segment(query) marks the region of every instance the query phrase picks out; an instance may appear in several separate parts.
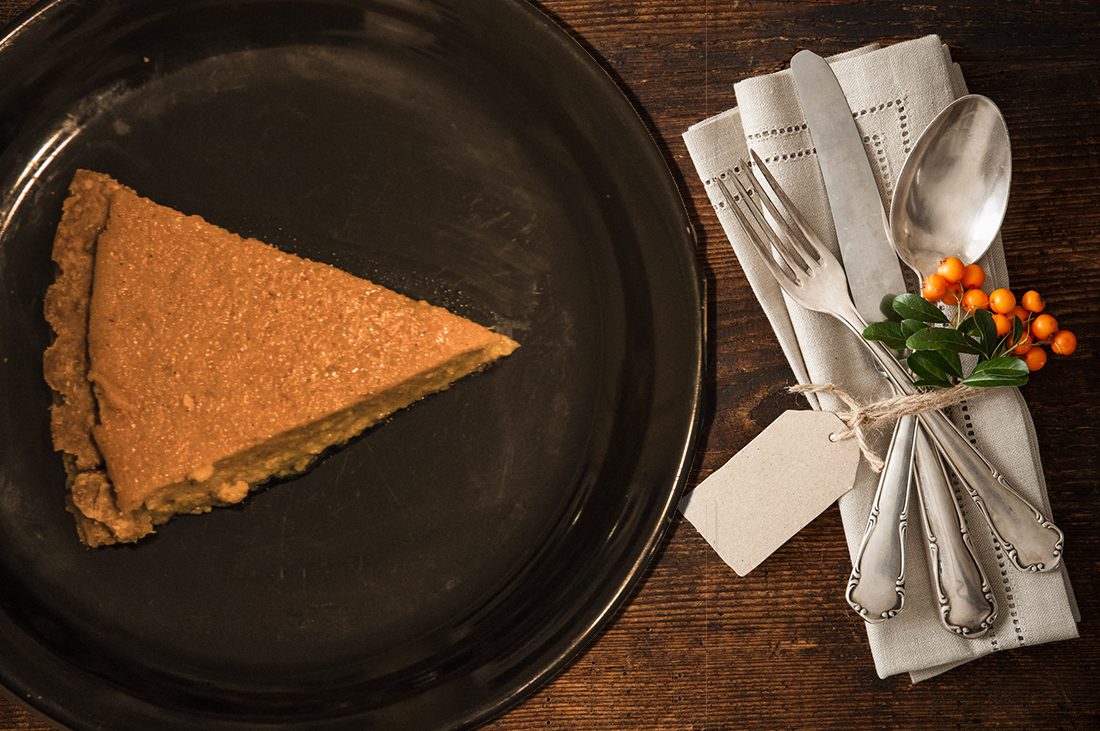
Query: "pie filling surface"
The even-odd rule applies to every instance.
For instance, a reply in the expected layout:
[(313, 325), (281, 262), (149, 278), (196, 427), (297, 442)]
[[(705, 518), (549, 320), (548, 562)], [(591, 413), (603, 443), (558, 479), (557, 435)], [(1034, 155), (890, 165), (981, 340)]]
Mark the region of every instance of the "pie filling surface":
[(476, 323), (319, 262), (307, 260), (149, 201), (104, 174), (81, 170), (74, 176), (52, 251), (60, 272), (46, 294), (45, 315), (57, 336), (44, 355), (44, 374), (55, 395), (51, 418), (54, 447), (63, 453), (69, 484), (68, 510), (75, 516), (79, 538), (90, 547), (138, 540), (178, 513), (200, 513), (242, 501), (252, 488), (272, 478), (300, 473), (325, 449), (345, 442), (388, 415), (512, 352), (519, 344)]

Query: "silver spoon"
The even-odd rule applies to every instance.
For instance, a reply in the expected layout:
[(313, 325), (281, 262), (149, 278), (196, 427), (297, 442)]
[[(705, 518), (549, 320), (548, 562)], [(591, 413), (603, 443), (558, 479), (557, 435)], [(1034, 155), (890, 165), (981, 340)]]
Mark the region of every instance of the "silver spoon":
[(966, 262), (975, 262), (988, 250), (1001, 226), (1007, 206), (1011, 175), (1011, 150), (1006, 124), (997, 106), (985, 96), (969, 95), (960, 98), (943, 110), (925, 129), (909, 154), (898, 178), (890, 208), (890, 230), (898, 256), (917, 273), (933, 273), (942, 259), (948, 256), (958, 256)]
[[(996, 105), (986, 97), (971, 94), (952, 103), (927, 126), (909, 155), (898, 178), (890, 210), (890, 234), (900, 258), (919, 275), (934, 271), (943, 257), (957, 256), (971, 263), (985, 254), (995, 238), (1006, 212), (1011, 174), (1011, 150), (1005, 121)], [(933, 591), (939, 602), (941, 618), (948, 628), (972, 638), (985, 632), (996, 616), (996, 607), (988, 581), (975, 558), (963, 517), (936, 451), (923, 431), (919, 431), (915, 451), (916, 468), (920, 479), (919, 497), (925, 518)], [(997, 536), (1017, 549), (1014, 564), (1053, 566), (1060, 560), (1062, 536), (1056, 527), (1035, 518), (1036, 512), (1019, 496), (1006, 489), (984, 502), (972, 494)]]
[[(973, 554), (966, 526), (938, 454), (913, 416), (898, 420), (869, 516), (868, 527), (856, 558), (846, 594), (847, 601), (867, 622), (881, 622), (894, 616), (904, 608), (904, 546), (908, 497), (914, 484), (924, 519), (931, 577), (941, 620), (949, 630), (966, 637), (983, 636), (997, 616), (990, 586)], [(919, 267), (911, 258), (902, 257), (920, 273), (934, 271), (942, 257), (963, 252), (968, 262), (979, 258), (994, 240), (1007, 206), (1008, 178), (994, 187), (980, 183), (989, 176), (982, 164), (992, 156), (994, 172), (1002, 170), (1001, 158), (1009, 160), (1007, 135), (1003, 123), (991, 127), (983, 116), (981, 141), (974, 143), (974, 114), (962, 113), (974, 109), (972, 96), (946, 108), (926, 129), (907, 158), (894, 193), (891, 220), (884, 222), (897, 250), (896, 229), (904, 227), (905, 243), (914, 242), (913, 230), (923, 233)], [(961, 230), (967, 247), (954, 246)], [(948, 253), (936, 250), (951, 247)]]
[[(869, 519), (869, 526), (854, 565), (846, 596), (848, 603), (870, 622), (884, 621), (901, 611), (904, 604), (904, 534), (909, 488), (915, 483), (925, 528), (932, 587), (942, 623), (951, 631), (971, 639), (985, 634), (997, 615), (991, 588), (974, 555), (966, 525), (938, 454), (914, 417), (899, 418)], [(885, 223), (897, 251), (900, 239), (908, 247), (898, 255), (920, 274), (935, 270), (942, 257), (960, 254), (969, 262), (981, 258), (996, 236), (1007, 205), (1011, 159), (1007, 131), (995, 106), (985, 98), (970, 96), (951, 104), (925, 129), (906, 160), (893, 196), (890, 220)], [(911, 480), (914, 464), (917, 480)]]

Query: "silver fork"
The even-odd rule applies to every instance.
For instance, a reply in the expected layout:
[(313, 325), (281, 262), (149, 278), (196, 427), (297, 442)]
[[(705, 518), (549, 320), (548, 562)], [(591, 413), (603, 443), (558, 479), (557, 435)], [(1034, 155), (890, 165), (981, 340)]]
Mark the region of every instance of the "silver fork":
[[(786, 293), (804, 308), (828, 314), (842, 322), (871, 353), (900, 394), (918, 393), (909, 374), (882, 344), (861, 337), (866, 326), (850, 298), (845, 272), (833, 254), (826, 248), (757, 155), (751, 152), (755, 166), (762, 174), (772, 195), (759, 186), (745, 161), (740, 162), (744, 182), (735, 170), (732, 176), (740, 194), (740, 206), (720, 179), (719, 187), (761, 259)], [(1064, 539), (1063, 532), (1009, 485), (1003, 475), (971, 444), (941, 410), (919, 413), (918, 418), (962, 483), (1011, 561), (1021, 570), (1052, 571), (1061, 561)]]
[[(904, 609), (906, 573), (905, 539), (910, 492), (915, 492), (922, 517), (922, 536), (929, 566), (929, 577), (941, 624), (949, 631), (969, 639), (984, 636), (997, 618), (996, 601), (990, 584), (974, 552), (966, 524), (937, 451), (914, 416), (898, 420), (886, 459), (886, 468), (879, 478), (863, 538), (855, 555), (845, 597), (850, 607), (868, 623), (886, 621)], [(896, 449), (910, 459), (894, 459)], [(747, 196), (745, 187), (735, 178), (739, 191)]]

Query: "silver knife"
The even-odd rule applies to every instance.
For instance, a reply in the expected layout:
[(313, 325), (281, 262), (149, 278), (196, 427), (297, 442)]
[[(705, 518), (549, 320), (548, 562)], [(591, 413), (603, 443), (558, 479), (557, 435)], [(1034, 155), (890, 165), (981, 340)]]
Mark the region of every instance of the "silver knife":
[[(926, 435), (902, 419), (897, 425), (888, 464), (879, 481), (866, 533), (856, 558), (847, 593), (848, 603), (868, 621), (881, 621), (897, 614), (904, 602), (904, 543), (908, 496), (914, 476), (910, 468), (915, 452), (920, 500), (924, 520), (934, 596), (939, 600), (941, 621), (949, 630), (970, 638), (985, 634), (996, 613), (992, 593), (975, 557), (962, 516), (942, 466)], [(845, 96), (827, 61), (810, 51), (801, 51), (792, 58), (791, 67), (796, 89), (817, 154), (854, 303), (865, 321), (881, 320), (879, 305), (884, 295), (906, 292), (901, 268), (886, 229), (883, 202), (859, 132)], [(895, 583), (893, 599), (890, 593), (890, 582)]]
[(899, 294), (907, 291), (901, 269), (884, 224), (883, 207), (878, 186), (868, 160), (859, 131), (840, 85), (826, 61), (815, 53), (803, 50), (792, 58), (791, 67), (797, 92), (820, 165), (853, 301), (864, 320), (870, 322), (883, 319), (878, 307), (884, 294)]

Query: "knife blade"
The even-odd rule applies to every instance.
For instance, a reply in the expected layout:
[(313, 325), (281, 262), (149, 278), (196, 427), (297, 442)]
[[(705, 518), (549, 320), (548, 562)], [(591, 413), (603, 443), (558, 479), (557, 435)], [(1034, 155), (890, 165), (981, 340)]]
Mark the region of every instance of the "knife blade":
[(818, 158), (854, 304), (863, 318), (869, 322), (883, 319), (879, 307), (883, 295), (906, 292), (901, 268), (886, 231), (884, 209), (877, 184), (845, 94), (827, 62), (822, 57), (803, 49), (792, 58), (791, 67), (796, 90)]

